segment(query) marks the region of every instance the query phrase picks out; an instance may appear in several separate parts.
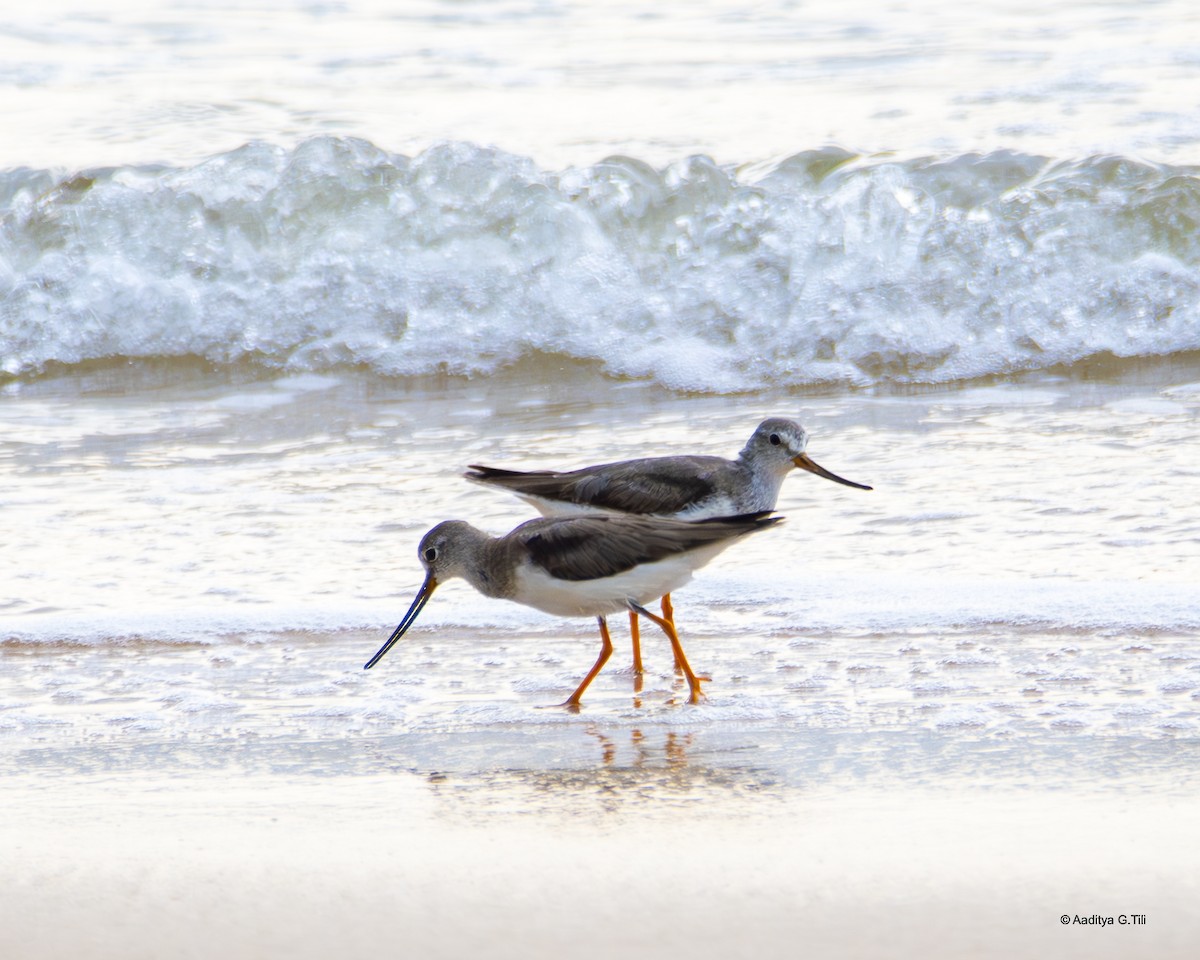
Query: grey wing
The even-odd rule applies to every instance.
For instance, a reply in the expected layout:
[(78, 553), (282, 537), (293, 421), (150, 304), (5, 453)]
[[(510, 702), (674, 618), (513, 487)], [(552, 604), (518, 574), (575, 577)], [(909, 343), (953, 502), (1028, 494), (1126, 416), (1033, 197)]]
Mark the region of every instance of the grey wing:
[(572, 502), (570, 493), (572, 487), (571, 474), (564, 474), (551, 471), (515, 471), (472, 464), (463, 476), (468, 479), (486, 485), (500, 487), (519, 495), (525, 495), (555, 501)]
[(537, 471), (523, 472), (473, 465), (465, 476), (477, 482), (503, 487), (517, 494), (631, 514), (673, 514), (684, 510), (716, 494), (717, 488), (713, 478), (714, 472), (729, 465), (719, 458), (697, 457), (651, 458), (600, 465), (567, 472)]
[(714, 495), (717, 491), (709, 473), (680, 469), (679, 464), (660, 466), (648, 460), (646, 465), (636, 469), (631, 465), (619, 465), (625, 469), (593, 473), (579, 478), (572, 486), (572, 502), (633, 514), (672, 514), (680, 512)]
[(599, 516), (552, 520), (534, 520), (522, 525), (514, 533), (532, 563), (557, 579), (575, 581), (598, 579), (622, 573), (640, 564), (658, 561), (675, 554), (747, 534), (778, 522), (780, 518), (757, 513), (741, 517), (723, 518), (698, 523), (622, 516)]

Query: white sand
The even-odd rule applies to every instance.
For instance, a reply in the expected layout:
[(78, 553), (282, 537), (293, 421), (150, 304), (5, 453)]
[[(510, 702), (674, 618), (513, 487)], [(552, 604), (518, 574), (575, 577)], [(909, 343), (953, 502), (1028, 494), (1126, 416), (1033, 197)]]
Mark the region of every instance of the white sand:
[[(5, 867), (0, 892), (0, 956), (7, 958), (253, 958), (658, 956), (717, 957), (1192, 957), (1199, 938), (1200, 812), (1185, 800), (1108, 794), (947, 792), (789, 792), (756, 798), (704, 787), (690, 800), (625, 797), (609, 808), (591, 791), (575, 797), (567, 784), (535, 796), (524, 787), (498, 786), (457, 795), (453, 781), (433, 785), (409, 774), (308, 780), (22, 783), (8, 785), (0, 842)], [(1063, 915), (1114, 917), (1112, 926), (1061, 924)]]

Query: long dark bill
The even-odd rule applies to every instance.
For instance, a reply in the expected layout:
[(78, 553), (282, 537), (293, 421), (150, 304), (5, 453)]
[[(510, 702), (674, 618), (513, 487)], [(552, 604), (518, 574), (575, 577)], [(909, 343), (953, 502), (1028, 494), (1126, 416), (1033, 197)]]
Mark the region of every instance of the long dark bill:
[(794, 464), (798, 467), (826, 479), (851, 487), (864, 490), (872, 490), (872, 487), (847, 480), (827, 470), (816, 463), (804, 452), (793, 458)]
[(364, 670), (373, 667), (391, 648), (404, 634), (414, 621), (434, 591), (437, 585), (437, 581), (433, 574), (429, 572), (424, 583), (401, 621), (386, 642), (372, 658), (364, 666)]

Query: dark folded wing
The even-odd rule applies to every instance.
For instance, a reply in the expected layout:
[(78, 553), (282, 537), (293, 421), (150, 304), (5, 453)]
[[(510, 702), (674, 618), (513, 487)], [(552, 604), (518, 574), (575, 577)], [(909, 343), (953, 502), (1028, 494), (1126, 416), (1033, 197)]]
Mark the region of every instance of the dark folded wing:
[(640, 564), (656, 562), (671, 556), (748, 534), (772, 525), (782, 519), (762, 513), (730, 518), (719, 518), (698, 523), (622, 516), (598, 516), (530, 521), (513, 532), (514, 542), (519, 543), (532, 563), (557, 579), (572, 581), (592, 580), (619, 574)]
[(571, 476), (549, 471), (514, 471), (472, 464), (464, 475), (467, 479), (487, 485), (502, 487), (515, 493), (524, 494), (554, 500), (562, 500), (569, 499), (568, 492), (571, 485), (564, 481), (564, 476)]
[(465, 476), (477, 482), (503, 487), (517, 494), (632, 514), (672, 514), (683, 510), (716, 494), (717, 490), (713, 477), (717, 471), (730, 465), (719, 458), (679, 457), (628, 461), (567, 472), (540, 471), (522, 472), (473, 465)]

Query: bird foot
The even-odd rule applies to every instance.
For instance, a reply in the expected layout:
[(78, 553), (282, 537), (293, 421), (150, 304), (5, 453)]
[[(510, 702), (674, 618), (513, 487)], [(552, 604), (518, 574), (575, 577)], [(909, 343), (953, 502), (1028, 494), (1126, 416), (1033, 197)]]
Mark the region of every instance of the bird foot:
[(569, 700), (561, 703), (553, 704), (547, 704), (535, 705), (535, 709), (564, 709), (569, 712), (574, 713), (579, 713), (581, 706), (579, 702), (573, 702)]

